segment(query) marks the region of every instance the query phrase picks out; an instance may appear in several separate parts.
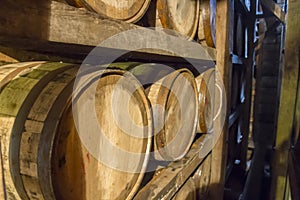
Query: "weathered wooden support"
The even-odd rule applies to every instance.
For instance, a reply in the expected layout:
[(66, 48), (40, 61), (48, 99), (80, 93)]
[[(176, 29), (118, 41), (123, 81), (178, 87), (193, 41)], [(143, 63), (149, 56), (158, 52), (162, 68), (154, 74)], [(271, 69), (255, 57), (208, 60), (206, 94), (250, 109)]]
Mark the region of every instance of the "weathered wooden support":
[[(222, 77), (225, 88), (227, 101), (227, 108), (229, 107), (230, 99), (230, 91), (229, 87), (231, 68), (231, 61), (229, 49), (230, 45), (230, 14), (232, 3), (230, 0), (224, 1), (217, 1), (216, 31), (216, 38), (217, 60), (216, 71)], [(226, 142), (228, 135), (228, 122), (229, 110), (227, 109), (224, 126), (222, 127), (221, 119), (215, 120), (213, 127), (215, 132), (221, 131), (221, 135), (212, 152), (212, 169), (210, 185), (209, 191), (209, 195), (210, 199), (223, 199), (223, 192), (225, 181), (225, 173), (227, 153), (227, 146)], [(219, 105), (219, 98), (215, 96), (215, 105)]]
[[(3, 46), (14, 47), (18, 47), (22, 49), (40, 52), (49, 52), (58, 55), (71, 55), (79, 57), (83, 60), (88, 53), (96, 46), (105, 40), (115, 35), (128, 30), (141, 29), (145, 31), (145, 38), (155, 30), (143, 28), (136, 25), (116, 20), (108, 19), (91, 12), (60, 3), (61, 2), (43, 0), (39, 1), (35, 0), (29, 3), (24, 0), (16, 2), (5, 0), (1, 3), (0, 12), (0, 44)], [(158, 54), (176, 57), (175, 53), (153, 49), (144, 48), (139, 51), (149, 53), (152, 55)], [(210, 55), (214, 60), (215, 50), (206, 46)], [(201, 55), (195, 57), (195, 59), (204, 59)], [(122, 48), (117, 48), (123, 50), (129, 50)]]
[(175, 162), (170, 163), (168, 166), (160, 171), (157, 176), (152, 179), (146, 186), (141, 189), (135, 197), (134, 200), (155, 199), (171, 199), (181, 187), (197, 168), (203, 159), (200, 159), (199, 155), (201, 144), (203, 141), (204, 137), (200, 137), (193, 145), (191, 149), (188, 153), (182, 160)]

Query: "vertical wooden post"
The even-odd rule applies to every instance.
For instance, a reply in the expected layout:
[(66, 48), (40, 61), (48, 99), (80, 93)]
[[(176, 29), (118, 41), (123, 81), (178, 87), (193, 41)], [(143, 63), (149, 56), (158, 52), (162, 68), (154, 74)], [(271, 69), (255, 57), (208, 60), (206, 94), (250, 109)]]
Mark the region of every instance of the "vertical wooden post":
[[(231, 67), (231, 60), (229, 48), (231, 40), (230, 39), (230, 22), (231, 0), (225, 0), (223, 1), (217, 1), (216, 32), (217, 65), (216, 69), (223, 79), (224, 84), (226, 93), (226, 98), (230, 98), (230, 91), (229, 87)], [(224, 127), (218, 119), (214, 123), (214, 131), (222, 131), (219, 139), (217, 143), (212, 151), (212, 164), (211, 181), (210, 185), (209, 192), (210, 199), (223, 199), (223, 193), (225, 181), (225, 174), (227, 154), (227, 145), (226, 141), (228, 136), (228, 122), (229, 110), (227, 109), (225, 119)], [(229, 101), (227, 101), (227, 108), (229, 106)], [(218, 103), (218, 99), (216, 97), (216, 104)]]
[(280, 100), (278, 122), (276, 140), (275, 149), (275, 153), (273, 163), (271, 191), (271, 199), (284, 199), (287, 182), (288, 168), (288, 161), (289, 157), (291, 136), (293, 128), (294, 112), (296, 101), (297, 88), (299, 73), (299, 68), (298, 49), (300, 45), (300, 20), (299, 22), (300, 14), (299, 9), (300, 1), (294, 0), (288, 0), (288, 15), (286, 31), (285, 48), (284, 63), (282, 71), (282, 79)]

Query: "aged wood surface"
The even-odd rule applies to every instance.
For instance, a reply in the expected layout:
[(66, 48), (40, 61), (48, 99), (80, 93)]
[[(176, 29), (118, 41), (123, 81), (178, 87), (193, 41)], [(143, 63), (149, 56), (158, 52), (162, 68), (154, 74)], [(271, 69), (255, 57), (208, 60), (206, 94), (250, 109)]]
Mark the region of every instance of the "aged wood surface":
[(158, 175), (154, 178), (144, 187), (138, 192), (134, 199), (138, 200), (141, 199), (161, 199), (159, 198), (167, 199), (171, 199), (179, 189), (192, 174), (200, 163), (201, 163), (203, 159), (200, 159), (199, 156), (200, 148), (201, 148), (204, 137), (200, 137), (192, 146), (192, 147), (185, 157), (179, 161), (170, 163), (167, 167), (161, 170)]
[(35, 98), (41, 89), (54, 74), (59, 72), (64, 68), (69, 67), (64, 64), (45, 64), (37, 63), (31, 70), (27, 71), (20, 77), (9, 82), (2, 91), (0, 95), (0, 120), (2, 125), (1, 128), (1, 141), (4, 176), (6, 187), (6, 194), (9, 198), (22, 199), (26, 199), (28, 198), (25, 192), (21, 178), (19, 167), (19, 146), (21, 134), (23, 127), (24, 121)]
[(185, 36), (186, 36), (190, 39), (193, 39), (196, 33), (198, 25), (199, 13), (199, 7), (200, 1), (180, 0), (157, 0), (157, 6), (158, 16), (162, 25), (163, 28), (166, 28), (174, 30)]
[[(48, 134), (48, 138), (47, 141), (44, 140), (45, 136), (45, 124), (53, 106), (60, 94), (74, 78), (79, 68), (74, 67), (59, 74), (50, 81), (48, 83), (40, 93), (33, 104), (25, 122), (20, 144), (20, 153), (19, 157), (20, 161), (20, 172), (26, 193), (29, 199), (55, 199), (54, 195), (47, 189), (52, 187), (51, 181), (48, 182), (44, 180), (50, 176), (47, 172), (49, 172), (50, 164), (46, 163), (51, 163), (51, 151), (46, 148), (53, 148), (47, 143), (52, 143), (52, 139), (55, 135)], [(41, 158), (46, 152), (50, 154)]]
[(213, 108), (214, 96), (215, 76), (215, 70), (213, 69), (209, 69), (195, 78), (197, 85), (199, 93), (199, 118), (198, 122), (197, 131), (199, 133), (206, 133), (211, 132), (213, 123)]
[(283, 199), (284, 195), (285, 187), (287, 179), (289, 154), (291, 142), (290, 140), (293, 129), (293, 125), (296, 101), (298, 79), (299, 77), (299, 51), (300, 41), (299, 37), (300, 31), (300, 21), (298, 20), (300, 17), (299, 9), (300, 3), (299, 1), (288, 1), (288, 11), (286, 32), (285, 45), (284, 63), (282, 71), (282, 79), (280, 100), (277, 130), (275, 149), (275, 155), (274, 160), (272, 164), (273, 168), (273, 174), (271, 192), (272, 195), (271, 198), (276, 199)]
[[(93, 13), (54, 1), (39, 0), (41, 1), (34, 0), (30, 4), (25, 0), (21, 0), (17, 2), (13, 2), (8, 0), (4, 0), (0, 8), (0, 44), (4, 46), (19, 46), (23, 44), (23, 49), (30, 50), (35, 50), (41, 52), (45, 52), (49, 51), (53, 53), (62, 52), (69, 54), (73, 51), (78, 51), (76, 57), (81, 56), (82, 49), (85, 49), (85, 56), (96, 46), (105, 40), (122, 32), (139, 28), (145, 32), (142, 38), (151, 37), (158, 34), (155, 31), (124, 22), (105, 18)], [(156, 49), (150, 49), (144, 48), (139, 51), (155, 54), (161, 54), (171, 56), (176, 56), (176, 54), (171, 52), (163, 52)], [(167, 38), (172, 36), (167, 36), (162, 45), (160, 40), (151, 42), (159, 42), (160, 46), (167, 46)], [(212, 58), (214, 59), (215, 50), (207, 48)], [(196, 59), (207, 59), (200, 54), (193, 57)], [(131, 50), (129, 46), (122, 50)], [(121, 49), (123, 48), (114, 46), (114, 48)], [(14, 14), (18, 11), (18, 15)], [(27, 40), (26, 46), (24, 43)], [(22, 41), (15, 41), (17, 40), (24, 40)]]
[[(132, 74), (123, 70), (115, 69), (111, 69), (100, 71), (102, 68), (95, 68), (95, 71), (90, 74), (84, 75), (82, 80), (76, 83), (79, 87), (75, 91), (75, 95), (73, 101), (73, 110), (66, 112), (68, 123), (61, 124), (60, 139), (58, 145), (57, 157), (55, 166), (57, 170), (56, 178), (57, 188), (63, 199), (72, 199), (77, 198), (76, 193), (84, 199), (131, 199), (139, 187), (148, 163), (153, 133), (153, 121), (150, 109), (150, 103), (147, 98), (143, 87)], [(81, 141), (79, 145), (76, 136), (75, 124)], [(69, 162), (61, 164), (60, 159), (67, 158)], [(67, 192), (62, 188), (64, 184), (69, 185)], [(74, 155), (74, 151), (79, 148), (78, 156)], [(73, 113), (69, 113), (73, 111), (74, 121), (69, 116)], [(78, 191), (71, 189), (80, 186)], [(77, 174), (84, 178), (78, 179)], [(73, 166), (77, 166), (73, 171), (71, 170)], [(100, 78), (101, 72), (104, 73)], [(63, 174), (69, 174), (64, 177)]]
[(216, 1), (214, 0), (202, 0), (204, 1), (200, 1), (200, 7), (198, 33), (198, 39), (200, 43), (206, 45), (210, 47), (215, 47), (216, 45), (216, 18)]
[[(12, 80), (20, 75), (25, 70), (27, 70), (31, 68), (29, 67), (33, 67), (38, 63), (34, 63), (26, 62), (28, 63), (23, 63), (7, 64), (4, 66), (0, 66), (0, 91)], [(2, 151), (2, 142), (1, 140), (0, 147), (0, 181), (1, 179), (0, 186), (0, 197), (2, 197), (2, 199), (6, 199), (6, 188), (4, 174), (3, 166)]]
[(129, 22), (136, 22), (144, 15), (148, 8), (151, 1), (151, 0), (118, 0), (75, 0), (79, 3), (75, 3), (79, 6), (81, 6), (85, 7), (90, 10), (96, 12), (100, 15), (108, 17), (114, 19), (123, 20)]
[[(231, 59), (229, 53), (230, 42), (231, 42), (229, 33), (230, 27), (230, 20), (231, 1), (217, 1), (216, 31), (216, 44), (217, 54), (216, 73), (220, 75), (224, 84), (226, 93), (227, 103), (227, 109), (229, 106), (231, 93), (230, 92), (229, 86), (231, 67)], [(218, 132), (221, 131), (221, 135), (212, 151), (212, 162), (211, 166), (213, 170), (211, 174), (211, 182), (209, 190), (209, 195), (210, 199), (223, 199), (223, 192), (225, 181), (225, 173), (227, 153), (227, 146), (226, 142), (228, 135), (228, 123), (229, 109), (226, 110), (225, 116), (218, 118), (214, 121), (214, 131)], [(220, 104), (220, 97), (216, 96), (215, 99), (215, 107), (218, 107)], [(223, 118), (225, 121), (223, 127), (221, 126)]]
[(208, 197), (208, 190), (210, 182), (211, 166), (211, 154), (209, 154), (201, 163), (197, 170), (196, 171), (185, 183), (176, 194), (172, 199), (175, 200), (181, 200), (186, 199), (190, 200), (203, 199), (207, 199)]
[(188, 151), (193, 141), (195, 136), (199, 110), (198, 109), (198, 92), (196, 82), (193, 74), (187, 68), (179, 68), (168, 66), (162, 64), (148, 63), (113, 63), (108, 66), (129, 70), (143, 85), (151, 104), (152, 111), (154, 118), (154, 149), (155, 150), (154, 156), (157, 160), (168, 161), (173, 161), (181, 159)]
[[(0, 44), (0, 52), (3, 52), (2, 53), (3, 57), (1, 57), (1, 53), (0, 54), (0, 61), (15, 62), (19, 62), (38, 61), (42, 60), (44, 61), (59, 62), (78, 63), (82, 63), (82, 58), (74, 56), (73, 58), (68, 58), (68, 56), (63, 55), (59, 56), (49, 52), (45, 52), (45, 50), (41, 49), (41, 52), (38, 53), (38, 52), (22, 50), (16, 47), (9, 47), (1, 46)], [(23, 43), (24, 46), (29, 46), (27, 45)], [(76, 54), (75, 52), (73, 55)]]
[(7, 62), (17, 62), (17, 60), (3, 52), (4, 51), (0, 50), (0, 61)]
[[(157, 109), (152, 109), (158, 123), (154, 124), (154, 136), (155, 144), (154, 148), (160, 153), (155, 155), (155, 159), (172, 161), (179, 160), (188, 152), (195, 136), (198, 119), (198, 93), (196, 83), (193, 74), (184, 68), (180, 70), (177, 70), (152, 85), (149, 90), (148, 97), (153, 108), (156, 106)], [(165, 110), (159, 110), (161, 105)], [(163, 123), (163, 129), (162, 126), (162, 121)]]

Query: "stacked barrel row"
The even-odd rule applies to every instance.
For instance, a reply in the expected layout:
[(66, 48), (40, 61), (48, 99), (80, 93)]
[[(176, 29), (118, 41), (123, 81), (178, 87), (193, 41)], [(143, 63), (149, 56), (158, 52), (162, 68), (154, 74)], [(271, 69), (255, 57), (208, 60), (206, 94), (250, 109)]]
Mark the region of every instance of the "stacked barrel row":
[(149, 169), (149, 157), (162, 161), (172, 161), (182, 159), (189, 149), (194, 139), (196, 131), (207, 132), (212, 127), (212, 95), (209, 91), (209, 84), (214, 85), (214, 71), (210, 69), (196, 77), (187, 68), (175, 69), (164, 65), (156, 64), (128, 63), (116, 63), (105, 66), (80, 66), (63, 63), (37, 62), (21, 63), (0, 65), (0, 113), (1, 155), (6, 195), (9, 199), (132, 199), (141, 184), (145, 172)]
[(184, 36), (190, 40), (196, 39), (199, 43), (212, 47), (215, 47), (216, 39), (215, 34), (216, 0), (154, 0), (155, 1), (147, 0), (81, 0), (65, 0), (71, 5), (78, 7), (83, 7), (103, 17), (126, 21), (147, 27), (159, 27), (176, 31), (171, 34), (178, 34)]

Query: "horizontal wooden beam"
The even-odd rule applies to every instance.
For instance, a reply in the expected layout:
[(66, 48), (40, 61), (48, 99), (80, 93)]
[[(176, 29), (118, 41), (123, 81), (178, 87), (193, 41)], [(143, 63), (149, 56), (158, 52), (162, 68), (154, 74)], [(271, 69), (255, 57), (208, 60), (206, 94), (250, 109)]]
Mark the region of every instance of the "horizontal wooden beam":
[[(144, 39), (157, 34), (154, 30), (145, 28), (132, 24), (121, 21), (103, 18), (94, 13), (58, 2), (45, 0), (34, 0), (29, 2), (26, 0), (19, 0), (17, 3), (9, 0), (2, 0), (0, 10), (0, 42), (2, 46), (11, 47), (18, 45), (23, 49), (41, 52), (50, 51), (50, 53), (63, 53), (67, 55), (72, 55), (77, 58), (84, 59), (84, 56), (96, 46), (110, 38), (126, 31), (138, 29), (145, 32), (142, 39)], [(216, 59), (216, 53), (215, 49), (207, 47), (202, 47), (207, 51), (206, 55), (202, 53), (195, 53), (190, 57), (194, 59), (204, 60), (208, 58), (214, 60)], [(157, 54), (176, 57), (179, 56), (175, 53), (158, 49), (144, 48), (138, 50), (152, 55)], [(123, 50), (130, 50), (130, 47), (125, 47), (120, 43), (114, 44), (113, 48)], [(154, 40), (153, 42), (159, 42), (162, 47), (168, 45), (168, 38), (163, 41), (158, 41)], [(192, 55), (187, 50), (186, 55)], [(165, 34), (166, 37), (175, 37), (169, 35)], [(193, 43), (186, 40), (188, 45)], [(129, 38), (123, 38), (126, 40)], [(180, 55), (184, 57), (185, 55)]]
[(281, 8), (281, 7), (272, 0), (260, 0), (261, 4), (276, 17), (283, 23), (285, 23), (286, 18), (286, 14)]
[(136, 200), (155, 199), (171, 199), (180, 188), (192, 174), (197, 168), (203, 160), (199, 158), (199, 154), (201, 143), (205, 137), (200, 137), (194, 144), (186, 156), (181, 160), (177, 162), (173, 162), (169, 164), (166, 168), (162, 169), (155, 178), (154, 178), (145, 186), (138, 193), (134, 199)]

